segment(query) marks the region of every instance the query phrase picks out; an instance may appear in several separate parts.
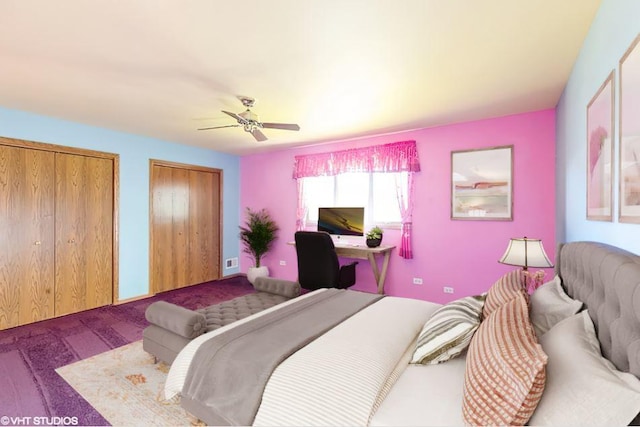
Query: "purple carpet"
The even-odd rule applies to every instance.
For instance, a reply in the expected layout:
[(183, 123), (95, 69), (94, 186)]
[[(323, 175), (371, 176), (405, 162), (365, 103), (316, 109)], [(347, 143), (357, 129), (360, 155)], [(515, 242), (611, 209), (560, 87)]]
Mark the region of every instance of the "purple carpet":
[(3, 425), (14, 417), (77, 417), (78, 425), (109, 425), (107, 421), (81, 397), (56, 373), (55, 369), (129, 343), (142, 339), (142, 331), (148, 324), (144, 316), (147, 306), (153, 302), (162, 300), (193, 309), (200, 308), (252, 292), (254, 287), (242, 276), (189, 287), (160, 294), (153, 297), (116, 306), (108, 306), (16, 328), (0, 331), (0, 416)]

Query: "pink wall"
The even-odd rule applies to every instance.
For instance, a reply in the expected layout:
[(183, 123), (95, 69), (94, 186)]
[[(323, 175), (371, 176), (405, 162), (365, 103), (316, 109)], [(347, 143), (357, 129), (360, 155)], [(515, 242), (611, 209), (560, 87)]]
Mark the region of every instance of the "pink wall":
[[(262, 262), (269, 267), (271, 276), (294, 280), (297, 276), (295, 249), (286, 243), (292, 240), (295, 231), (296, 183), (291, 179), (295, 155), (305, 154), (409, 140), (417, 141), (422, 171), (415, 176), (415, 201), (413, 225), (414, 259), (406, 260), (399, 257), (396, 250), (392, 254), (385, 286), (386, 294), (429, 300), (444, 303), (464, 296), (484, 292), (500, 276), (512, 268), (496, 262), (505, 250), (510, 237), (533, 237), (542, 239), (549, 258), (555, 258), (555, 113), (553, 109), (536, 112), (405, 132), (395, 134), (241, 157), (241, 207), (267, 208), (282, 229), (273, 249)], [(514, 145), (514, 221), (455, 221), (450, 219), (450, 163), (451, 151), (497, 146)], [(370, 267), (366, 261), (360, 261), (357, 270), (357, 283), (353, 289), (375, 292), (376, 287)], [(399, 244), (399, 230), (385, 230), (383, 244)], [(241, 271), (245, 272), (252, 262), (243, 256), (241, 260)], [(443, 293), (443, 286), (452, 286), (456, 292), (452, 295)], [(412, 285), (412, 277), (421, 277), (424, 285)], [(548, 269), (546, 278), (552, 278), (553, 271)]]

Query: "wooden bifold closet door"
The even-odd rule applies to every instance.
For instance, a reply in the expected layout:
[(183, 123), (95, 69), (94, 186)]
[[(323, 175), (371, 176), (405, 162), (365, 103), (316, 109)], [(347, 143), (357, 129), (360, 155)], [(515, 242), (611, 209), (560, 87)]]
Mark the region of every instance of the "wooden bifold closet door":
[(21, 325), (54, 317), (54, 209), (55, 155), (49, 152), (0, 145), (0, 238), (1, 242), (0, 247), (0, 329)]
[(151, 290), (155, 293), (220, 279), (220, 240), (221, 170), (152, 160), (150, 166), (151, 171), (150, 184), (151, 197), (150, 218), (151, 229), (150, 238), (150, 260)]
[(112, 162), (107, 159), (68, 154), (56, 153), (56, 236), (55, 249), (57, 261), (55, 271), (56, 280), (55, 301), (55, 315), (63, 315), (106, 305), (112, 302), (113, 277), (112, 272), (113, 247), (112, 243), (113, 217), (113, 173)]
[(0, 256), (0, 330), (33, 322), (111, 304), (116, 290), (115, 198), (116, 188), (117, 155), (0, 137)]

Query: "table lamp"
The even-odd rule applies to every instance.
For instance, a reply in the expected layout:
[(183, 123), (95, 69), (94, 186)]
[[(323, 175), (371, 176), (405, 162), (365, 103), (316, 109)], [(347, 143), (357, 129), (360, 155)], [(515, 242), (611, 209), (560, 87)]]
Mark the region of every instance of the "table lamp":
[(509, 265), (518, 266), (522, 267), (523, 271), (527, 271), (528, 267), (551, 268), (553, 265), (544, 250), (541, 239), (532, 239), (524, 237), (522, 238), (511, 238), (505, 253), (498, 262)]

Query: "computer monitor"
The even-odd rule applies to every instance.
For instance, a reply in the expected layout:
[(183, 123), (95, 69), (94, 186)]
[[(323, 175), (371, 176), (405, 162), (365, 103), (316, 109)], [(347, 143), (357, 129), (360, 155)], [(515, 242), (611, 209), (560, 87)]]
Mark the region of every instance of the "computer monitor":
[(318, 231), (325, 231), (333, 235), (364, 236), (364, 207), (321, 207), (318, 211)]

